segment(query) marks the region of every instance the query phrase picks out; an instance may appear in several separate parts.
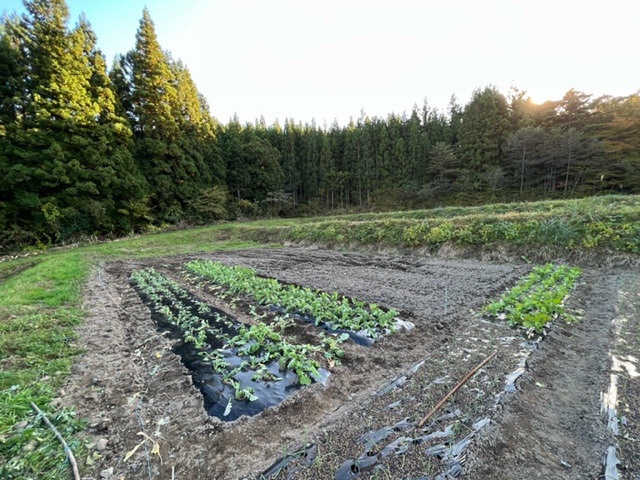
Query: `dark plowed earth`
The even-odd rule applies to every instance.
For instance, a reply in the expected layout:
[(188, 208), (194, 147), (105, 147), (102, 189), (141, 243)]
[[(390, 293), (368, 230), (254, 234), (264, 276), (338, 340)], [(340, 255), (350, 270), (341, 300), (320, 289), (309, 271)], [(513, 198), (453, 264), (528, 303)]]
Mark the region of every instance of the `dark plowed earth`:
[[(79, 330), (85, 353), (79, 357), (60, 395), (60, 403), (74, 405), (80, 415), (89, 419), (88, 437), (96, 442), (89, 478), (253, 479), (268, 471), (271, 479), (444, 478), (449, 474), (472, 478), (600, 478), (602, 453), (615, 442), (600, 411), (600, 393), (607, 388), (611, 363), (608, 356), (613, 336), (611, 322), (617, 299), (618, 277), (589, 270), (567, 306), (584, 310), (584, 317), (578, 325), (556, 321), (535, 349), (521, 331), (473, 314), (488, 298), (500, 294), (526, 272), (530, 266), (404, 256), (371, 255), (296, 248), (283, 249), (254, 249), (104, 264), (92, 276), (86, 295), (87, 320)], [(313, 383), (258, 415), (227, 422), (206, 415), (201, 396), (179, 358), (171, 351), (171, 341), (157, 331), (149, 311), (127, 281), (131, 271), (151, 265), (180, 282), (194, 293), (224, 309), (224, 301), (211, 296), (199, 281), (184, 276), (183, 263), (198, 257), (255, 268), (259, 274), (308, 287), (332, 291), (400, 310), (400, 317), (415, 324), (415, 329), (385, 336), (367, 348), (346, 341), (343, 363), (333, 368), (325, 386)], [(419, 428), (415, 425), (472, 369), (495, 351), (495, 355)], [(505, 393), (505, 381), (526, 359), (527, 372), (516, 381), (516, 392)], [(242, 322), (249, 316), (230, 310)], [(316, 328), (304, 323), (297, 330)]]

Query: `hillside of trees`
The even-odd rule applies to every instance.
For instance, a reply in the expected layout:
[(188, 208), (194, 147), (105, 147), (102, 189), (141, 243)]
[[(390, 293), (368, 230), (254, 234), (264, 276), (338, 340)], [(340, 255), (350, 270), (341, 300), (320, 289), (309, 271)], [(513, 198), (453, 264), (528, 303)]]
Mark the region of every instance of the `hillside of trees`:
[(298, 215), (357, 209), (395, 209), (593, 195), (603, 193), (640, 193), (640, 91), (624, 97), (594, 96), (571, 89), (560, 100), (537, 105), (515, 87), (506, 95), (491, 86), (475, 90), (467, 105), (460, 105), (453, 96), (446, 112), (431, 108), (426, 101), (407, 113), (370, 118), (364, 111), (347, 125), (302, 124), (290, 118), (268, 125), (263, 119), (243, 125), (237, 117), (221, 125), (194, 83), (187, 67), (159, 45), (149, 11), (144, 10), (132, 50), (117, 57), (109, 70), (89, 21), (82, 15), (72, 27), (65, 0), (27, 0), (25, 15), (3, 18), (0, 29), (0, 252), (31, 245), (48, 245), (92, 235), (120, 235), (178, 222), (198, 223), (252, 216)]

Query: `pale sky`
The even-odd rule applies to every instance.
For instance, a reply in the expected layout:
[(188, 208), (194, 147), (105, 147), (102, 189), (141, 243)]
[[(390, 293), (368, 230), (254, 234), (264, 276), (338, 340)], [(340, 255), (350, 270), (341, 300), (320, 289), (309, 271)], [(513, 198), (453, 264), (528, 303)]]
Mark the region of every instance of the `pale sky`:
[[(319, 125), (337, 120), (343, 125), (363, 109), (368, 115), (385, 117), (392, 112), (410, 111), (414, 103), (421, 105), (425, 96), (431, 106), (445, 109), (453, 93), (464, 106), (475, 89), (493, 85), (506, 95), (512, 84), (527, 92), (536, 101), (561, 98), (570, 87), (591, 94), (629, 95), (640, 89), (640, 2), (628, 0), (589, 1), (549, 0), (421, 0), (321, 0), (68, 0), (73, 25), (83, 10), (97, 33), (98, 43), (110, 63), (116, 53), (123, 53), (134, 47), (136, 30), (145, 4), (150, 10), (161, 46), (186, 63), (198, 87), (209, 101), (213, 115), (225, 124), (236, 112), (242, 122), (252, 122), (263, 114), (268, 124), (288, 117), (304, 123), (314, 118)], [(7, 12), (23, 11), (21, 0), (2, 0), (0, 8)]]

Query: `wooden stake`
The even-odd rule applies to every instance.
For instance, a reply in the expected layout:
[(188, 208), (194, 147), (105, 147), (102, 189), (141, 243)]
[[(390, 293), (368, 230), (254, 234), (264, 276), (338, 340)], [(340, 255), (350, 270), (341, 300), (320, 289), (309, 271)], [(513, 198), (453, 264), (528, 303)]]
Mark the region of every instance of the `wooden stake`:
[(451, 396), (465, 383), (481, 368), (493, 358), (497, 354), (497, 350), (487, 357), (478, 365), (463, 378), (453, 389), (449, 391), (433, 409), (423, 417), (417, 425), (417, 428), (421, 428), (426, 422), (448, 399)]
[(72, 468), (74, 480), (80, 480), (80, 476), (75, 458), (71, 450), (66, 442), (55, 427), (50, 421), (45, 414), (34, 402), (30, 402), (32, 408), (36, 413), (40, 415), (45, 424), (51, 429), (58, 440), (63, 446), (64, 450), (67, 455)]

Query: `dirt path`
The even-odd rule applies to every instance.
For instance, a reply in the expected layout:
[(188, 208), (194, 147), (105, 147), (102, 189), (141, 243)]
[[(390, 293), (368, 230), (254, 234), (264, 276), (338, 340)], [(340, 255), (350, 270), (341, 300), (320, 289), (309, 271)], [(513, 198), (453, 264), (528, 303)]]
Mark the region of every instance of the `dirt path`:
[[(329, 290), (401, 310), (401, 317), (416, 324), (412, 332), (392, 334), (367, 347), (347, 344), (344, 364), (334, 368), (326, 386), (312, 384), (259, 415), (226, 422), (206, 415), (200, 393), (192, 384), (190, 374), (171, 350), (171, 342), (157, 332), (149, 311), (128, 283), (129, 272), (151, 264), (180, 278), (180, 267), (188, 257), (105, 264), (95, 273), (87, 290), (87, 307), (91, 313), (80, 332), (85, 354), (79, 357), (59, 401), (75, 406), (79, 414), (90, 419), (89, 435), (95, 440), (93, 478), (127, 478), (226, 479), (255, 478), (279, 462), (271, 478), (434, 478), (461, 474), (466, 478), (600, 478), (602, 455), (614, 441), (606, 426), (606, 415), (600, 413), (600, 396), (609, 381), (612, 317), (615, 313), (620, 277), (590, 270), (570, 301), (570, 307), (584, 310), (584, 320), (571, 326), (558, 321), (537, 349), (526, 343), (521, 333), (501, 323), (489, 322), (469, 312), (504, 290), (528, 270), (528, 266), (401, 256), (371, 255), (291, 248), (230, 251), (197, 256), (256, 268), (260, 274), (308, 287)], [(481, 360), (496, 350), (498, 354), (453, 396), (422, 429), (414, 424)], [(505, 382), (527, 356), (527, 373), (516, 381), (517, 391), (505, 393)], [(145, 439), (141, 431), (150, 437), (126, 462), (124, 457)], [(185, 286), (199, 292), (185, 280)]]
[[(619, 462), (620, 479), (629, 480), (639, 480), (640, 472), (640, 363), (638, 359), (640, 350), (640, 274), (627, 272), (620, 276), (616, 300), (614, 323), (615, 339), (610, 349), (611, 361), (611, 373), (609, 377), (608, 397), (614, 404), (613, 421), (609, 423), (612, 430), (618, 427), (617, 446), (617, 458)], [(610, 395), (617, 392), (617, 396)]]

